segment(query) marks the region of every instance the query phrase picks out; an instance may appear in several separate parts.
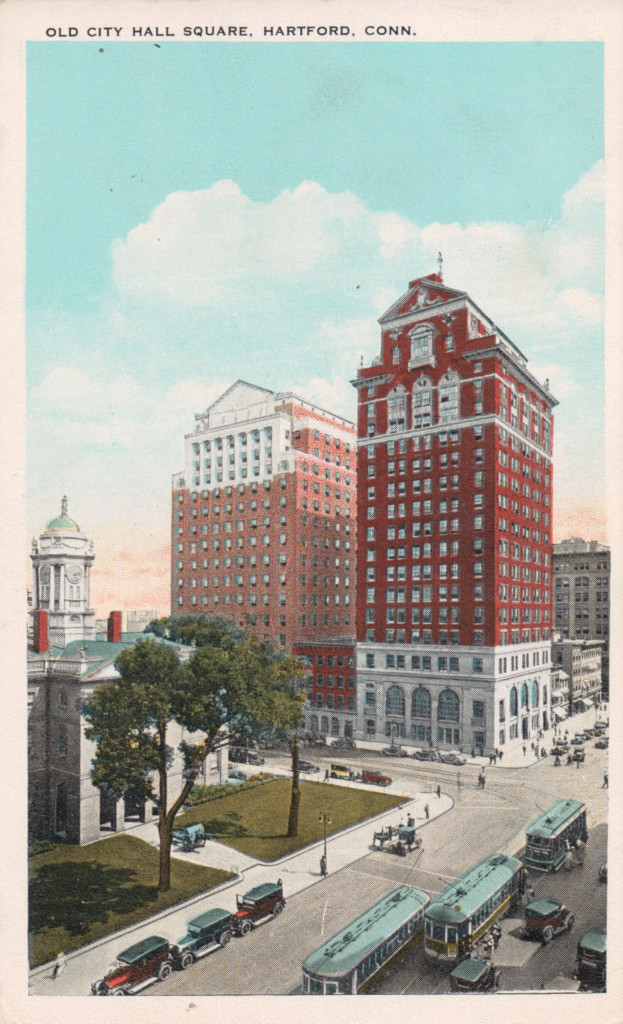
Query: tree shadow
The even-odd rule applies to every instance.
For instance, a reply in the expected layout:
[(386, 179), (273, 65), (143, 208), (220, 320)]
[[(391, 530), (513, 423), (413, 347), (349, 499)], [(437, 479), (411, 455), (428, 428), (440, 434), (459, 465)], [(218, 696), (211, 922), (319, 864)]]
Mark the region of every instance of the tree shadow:
[(29, 886), (29, 923), (31, 932), (35, 934), (47, 928), (62, 927), (71, 935), (83, 935), (93, 924), (106, 922), (111, 914), (126, 915), (157, 899), (157, 887), (133, 882), (137, 872), (129, 868), (109, 867), (95, 861), (80, 863), (70, 862), (42, 865), (37, 871)]
[(223, 815), (205, 820), (201, 822), (205, 831), (216, 837), (221, 836), (225, 836), (235, 838), (240, 837), (244, 837), (252, 835), (242, 822), (240, 815), (234, 812), (230, 812)]

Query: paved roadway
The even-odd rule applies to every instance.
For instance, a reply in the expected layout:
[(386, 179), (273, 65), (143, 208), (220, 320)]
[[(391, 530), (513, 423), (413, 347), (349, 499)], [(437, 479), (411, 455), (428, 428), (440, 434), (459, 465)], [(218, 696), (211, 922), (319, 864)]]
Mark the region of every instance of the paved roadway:
[[(304, 755), (324, 767), (332, 758), (355, 766), (373, 761), (392, 775), (396, 785), (408, 792), (423, 792), (440, 784), (443, 793), (449, 793), (455, 801), (454, 809), (430, 822), (422, 831), (424, 847), (402, 860), (382, 851), (371, 852), (289, 899), (284, 914), (182, 972), (145, 990), (141, 995), (221, 994), (284, 994), (298, 991), (301, 981), (301, 965), (306, 955), (397, 884), (406, 883), (421, 887), (432, 896), (487, 852), (499, 850), (514, 854), (522, 844), (524, 826), (559, 797), (571, 796), (587, 802), (590, 836), (584, 868), (565, 875), (536, 876), (535, 890), (563, 896), (575, 910), (578, 922), (572, 935), (560, 937), (544, 951), (535, 943), (521, 945), (510, 933), (501, 942), (514, 951), (508, 958), (518, 966), (504, 969), (504, 988), (517, 991), (541, 987), (561, 973), (571, 975), (576, 938), (587, 927), (605, 924), (605, 887), (596, 883), (598, 865), (605, 860), (607, 793), (601, 786), (606, 752), (594, 748), (594, 741), (585, 744), (587, 756), (584, 765), (554, 768), (551, 756), (526, 768), (488, 767), (486, 789), (477, 788), (478, 764), (461, 767), (461, 789), (456, 766), (389, 758), (365, 751), (314, 751)], [(383, 978), (378, 990), (384, 993), (447, 991), (447, 972), (434, 972), (420, 962), (421, 952), (416, 950)], [(280, 760), (273, 756), (269, 766), (276, 767)], [(507, 922), (506, 932), (519, 923)]]

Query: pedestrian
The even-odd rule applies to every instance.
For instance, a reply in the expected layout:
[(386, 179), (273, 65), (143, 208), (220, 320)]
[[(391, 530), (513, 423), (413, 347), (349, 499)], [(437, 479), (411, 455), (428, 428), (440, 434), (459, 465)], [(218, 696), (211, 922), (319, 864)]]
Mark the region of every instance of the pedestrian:
[(475, 758), (475, 750), (473, 746), (471, 749), (471, 757), (472, 759)]
[(498, 753), (498, 755), (501, 763), (503, 755), (503, 751), (500, 750)]
[(572, 761), (572, 755), (569, 753), (567, 756), (567, 766), (571, 765)]
[(525, 743), (522, 748), (524, 757), (525, 757), (527, 749)]
[(439, 783), (436, 790), (437, 796), (439, 799), (441, 796), (441, 787)]
[(328, 873), (327, 866), (327, 861), (325, 855), (323, 854), (320, 860), (320, 872), (322, 877), (326, 877)]
[(329, 769), (327, 768), (326, 767), (324, 777), (324, 781), (328, 781), (329, 777)]
[(576, 767), (579, 771), (580, 763), (579, 757), (576, 761)]
[(66, 958), (64, 952), (60, 951), (57, 956), (54, 965), (52, 972), (52, 979), (55, 980), (62, 974), (66, 966)]
[(604, 770), (603, 777), (602, 788), (608, 788), (608, 772)]
[(543, 746), (541, 749), (541, 756), (542, 758), (546, 757), (547, 753), (545, 748)]
[(428, 820), (430, 816), (429, 811), (429, 806), (427, 802), (424, 806), (425, 818)]

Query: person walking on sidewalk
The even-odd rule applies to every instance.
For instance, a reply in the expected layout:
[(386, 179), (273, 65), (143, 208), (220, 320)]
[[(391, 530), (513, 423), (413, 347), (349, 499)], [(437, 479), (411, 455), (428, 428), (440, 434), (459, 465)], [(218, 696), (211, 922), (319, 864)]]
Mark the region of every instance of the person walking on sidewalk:
[(324, 780), (325, 782), (329, 780), (329, 768), (325, 769)]
[(320, 872), (322, 877), (326, 877), (328, 873), (327, 866), (327, 861), (325, 855), (323, 854), (320, 859)]
[(604, 770), (603, 777), (602, 788), (608, 788), (608, 772)]
[(441, 796), (441, 788), (440, 784), (438, 784), (436, 789), (437, 797), (440, 798)]
[(428, 820), (430, 816), (428, 803), (427, 802), (424, 806), (424, 808), (425, 818)]
[(54, 965), (52, 972), (52, 979), (54, 980), (58, 979), (65, 969), (66, 965), (66, 958), (64, 952), (60, 951), (57, 956)]
[(524, 757), (525, 757), (527, 748), (526, 747), (525, 743), (522, 748)]

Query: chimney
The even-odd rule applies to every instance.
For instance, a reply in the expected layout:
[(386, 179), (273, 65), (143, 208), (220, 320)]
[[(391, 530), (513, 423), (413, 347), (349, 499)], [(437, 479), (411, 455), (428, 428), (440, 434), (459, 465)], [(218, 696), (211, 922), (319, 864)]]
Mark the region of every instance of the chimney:
[(49, 649), (48, 622), (48, 611), (43, 609), (36, 609), (33, 614), (33, 645), (36, 653), (46, 653)]
[(107, 638), (108, 642), (119, 642), (121, 635), (121, 623), (122, 615), (121, 611), (111, 611), (108, 618), (107, 627)]

